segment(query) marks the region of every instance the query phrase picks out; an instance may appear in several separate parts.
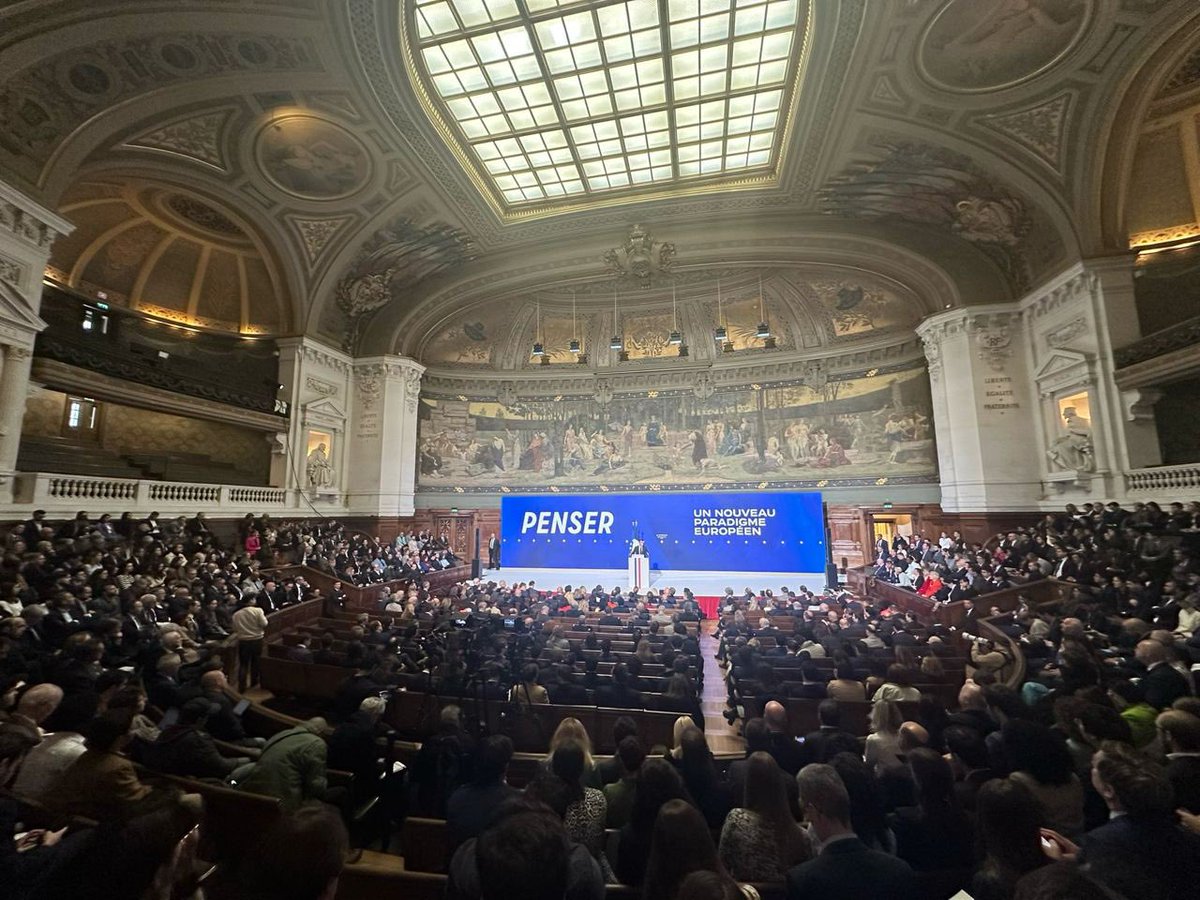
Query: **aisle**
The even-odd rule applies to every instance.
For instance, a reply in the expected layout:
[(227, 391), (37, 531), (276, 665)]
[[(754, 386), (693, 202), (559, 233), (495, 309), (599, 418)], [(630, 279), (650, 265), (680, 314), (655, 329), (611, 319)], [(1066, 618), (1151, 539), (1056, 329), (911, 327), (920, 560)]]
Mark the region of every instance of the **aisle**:
[(730, 726), (723, 717), (727, 692), (724, 678), (725, 673), (715, 656), (719, 644), (713, 634), (717, 624), (713, 619), (702, 623), (700, 646), (704, 669), (704, 685), (701, 705), (705, 720), (705, 733), (710, 748), (715, 754), (743, 753), (745, 744), (744, 739), (737, 734), (737, 725)]

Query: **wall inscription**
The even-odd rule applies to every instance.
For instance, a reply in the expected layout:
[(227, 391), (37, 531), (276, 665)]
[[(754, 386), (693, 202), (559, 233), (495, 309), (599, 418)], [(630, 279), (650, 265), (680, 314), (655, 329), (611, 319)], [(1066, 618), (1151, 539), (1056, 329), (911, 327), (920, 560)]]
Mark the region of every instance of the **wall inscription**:
[(1004, 410), (1021, 408), (1012, 385), (1013, 378), (1006, 376), (999, 377), (988, 377), (984, 379), (984, 390), (985, 400), (982, 405), (985, 410)]

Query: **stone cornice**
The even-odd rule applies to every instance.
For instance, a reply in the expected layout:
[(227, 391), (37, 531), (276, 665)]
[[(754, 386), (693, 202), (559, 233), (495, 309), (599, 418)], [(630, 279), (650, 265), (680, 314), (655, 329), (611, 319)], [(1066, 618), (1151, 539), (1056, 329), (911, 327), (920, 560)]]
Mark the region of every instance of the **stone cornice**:
[(338, 372), (349, 373), (353, 368), (354, 360), (349, 356), (324, 344), (316, 342), (308, 338), (285, 338), (278, 341), (278, 345), (281, 351), (291, 350), (297, 356), (303, 360), (315, 363)]
[(932, 341), (939, 341), (944, 338), (962, 333), (973, 333), (988, 329), (1000, 327), (1010, 327), (1021, 319), (1021, 314), (1015, 303), (1007, 303), (954, 309), (941, 312), (927, 318), (916, 326), (916, 332), (926, 346)]
[(1078, 300), (1084, 299), (1091, 300), (1101, 289), (1101, 275), (1094, 269), (1093, 262), (1078, 264), (1028, 294), (1017, 302), (1023, 315), (1031, 319), (1037, 319), (1053, 313), (1057, 310)]
[(11, 232), (25, 243), (46, 251), (58, 236), (72, 233), (75, 226), (65, 219), (49, 210), (12, 186), (0, 181), (0, 229)]

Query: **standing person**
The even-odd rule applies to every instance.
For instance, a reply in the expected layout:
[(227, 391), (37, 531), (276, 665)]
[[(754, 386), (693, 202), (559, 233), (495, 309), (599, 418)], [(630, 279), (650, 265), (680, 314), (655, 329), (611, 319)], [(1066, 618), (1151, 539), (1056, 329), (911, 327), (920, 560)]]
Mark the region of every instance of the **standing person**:
[(492, 533), (489, 539), (487, 547), (488, 553), (488, 568), (491, 570), (499, 570), (500, 566), (500, 543), (496, 534)]
[(255, 602), (255, 595), (247, 593), (241, 599), (232, 617), (233, 632), (238, 641), (238, 651), (239, 669), (238, 673), (239, 691), (244, 693), (249, 687), (260, 683), (260, 662), (267, 625), (267, 616)]
[(822, 848), (818, 856), (792, 869), (787, 876), (787, 900), (806, 900), (813, 897), (836, 897), (842, 900), (912, 900), (918, 896), (916, 879), (908, 864), (880, 851), (869, 849), (856, 835), (851, 824), (849, 795), (836, 770), (830, 765), (812, 764), (803, 768), (797, 777), (803, 812)]

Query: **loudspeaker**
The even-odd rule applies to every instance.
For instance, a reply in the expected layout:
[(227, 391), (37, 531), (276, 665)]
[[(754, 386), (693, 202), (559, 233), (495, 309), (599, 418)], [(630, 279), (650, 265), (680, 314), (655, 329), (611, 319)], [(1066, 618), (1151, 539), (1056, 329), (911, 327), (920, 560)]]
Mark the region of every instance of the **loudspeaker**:
[(836, 564), (828, 563), (826, 567), (826, 571), (827, 587), (837, 590), (840, 586), (838, 569)]
[(475, 528), (475, 538), (474, 557), (472, 561), (472, 578), (480, 578), (482, 573), (482, 566), (480, 558), (480, 528)]

